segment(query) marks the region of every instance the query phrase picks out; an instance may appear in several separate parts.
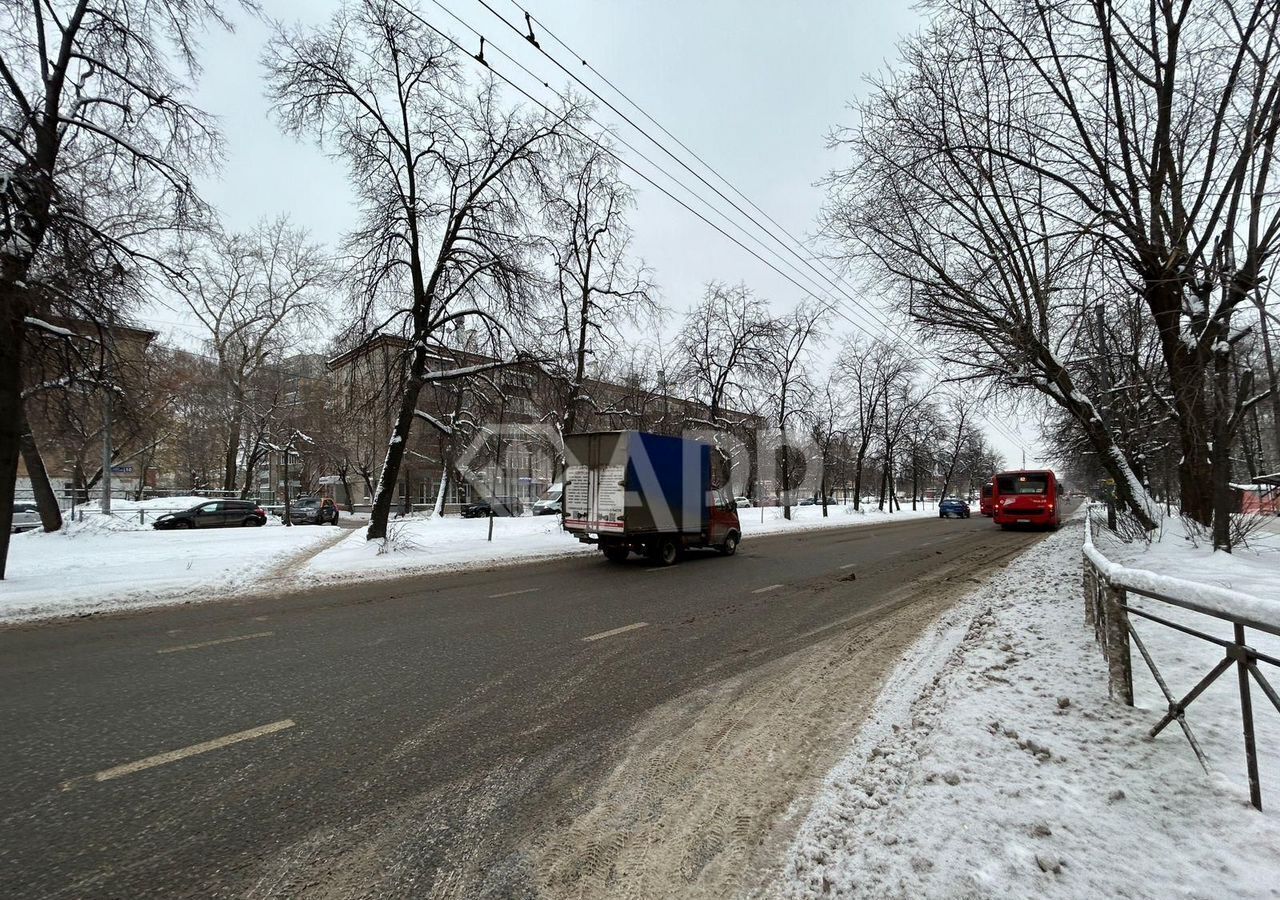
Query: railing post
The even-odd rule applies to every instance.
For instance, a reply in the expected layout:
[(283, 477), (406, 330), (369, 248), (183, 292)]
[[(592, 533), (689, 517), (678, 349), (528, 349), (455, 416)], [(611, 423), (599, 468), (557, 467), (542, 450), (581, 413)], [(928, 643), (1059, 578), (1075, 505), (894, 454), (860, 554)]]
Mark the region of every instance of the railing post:
[(1234, 627), (1235, 646), (1231, 654), (1235, 657), (1239, 684), (1242, 722), (1251, 805), (1262, 811), (1262, 804), (1252, 709), (1248, 668), (1249, 660), (1245, 642), (1244, 626), (1235, 622)]
[(1082, 567), (1083, 577), (1083, 591), (1085, 615), (1085, 624), (1091, 626), (1095, 624), (1096, 614), (1094, 607), (1094, 598), (1095, 594), (1094, 579), (1095, 578), (1092, 563), (1086, 556)]
[(1129, 706), (1134, 704), (1127, 612), (1123, 607), (1126, 599), (1125, 590), (1107, 584), (1103, 603), (1105, 608), (1104, 621), (1104, 636), (1109, 675), (1109, 686), (1112, 697)]

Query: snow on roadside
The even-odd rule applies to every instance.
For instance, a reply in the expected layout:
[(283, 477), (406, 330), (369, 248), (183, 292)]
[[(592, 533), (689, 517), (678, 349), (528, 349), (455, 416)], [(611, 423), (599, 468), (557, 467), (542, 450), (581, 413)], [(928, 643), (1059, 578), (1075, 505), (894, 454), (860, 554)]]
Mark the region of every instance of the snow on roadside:
[[(1216, 771), (1206, 778), (1176, 726), (1150, 742), (1143, 737), (1166, 703), (1140, 689), (1139, 708), (1130, 709), (1108, 699), (1104, 662), (1083, 619), (1081, 592), (1081, 529), (1078, 520), (1019, 558), (966, 599), (914, 650), (882, 693), (873, 722), (830, 776), (796, 834), (776, 893), (792, 898), (946, 896), (1280, 897), (1280, 820), (1274, 802), (1265, 814), (1248, 808), (1237, 705), (1203, 698), (1187, 714)], [(1186, 691), (1208, 667), (1189, 639), (1167, 628), (1144, 628), (1153, 654), (1178, 694)], [(1264, 794), (1280, 790), (1280, 740), (1272, 731), (1261, 737)], [(1254, 695), (1257, 719), (1280, 720), (1261, 695)]]
[[(389, 552), (380, 541), (366, 541), (366, 529), (357, 530), (335, 546), (322, 551), (309, 561), (299, 577), (337, 579), (375, 574), (393, 575), (467, 566), (491, 566), (542, 558), (599, 552), (594, 546), (584, 545), (561, 529), (558, 516), (494, 518), (492, 542), (488, 538), (490, 519), (435, 518), (423, 516), (392, 521), (390, 528)], [(937, 515), (935, 507), (889, 513), (855, 511), (850, 507), (830, 507), (828, 516), (823, 519), (820, 506), (793, 508), (793, 519), (785, 519), (782, 508), (751, 508), (738, 510), (744, 537), (793, 531), (878, 524)]]
[(115, 517), (88, 516), (53, 534), (30, 531), (12, 537), (5, 581), (0, 582), (0, 623), (166, 604), (215, 600), (253, 589), (274, 573), (275, 568), (296, 555), (316, 549), (339, 536), (335, 529), (318, 527), (240, 528), (175, 531), (137, 530), (133, 524)]
[[(217, 600), (267, 587), (282, 587), (316, 579), (335, 580), (463, 567), (482, 567), (546, 557), (597, 552), (561, 531), (557, 516), (496, 518), (493, 542), (487, 540), (489, 519), (415, 518), (392, 522), (394, 552), (383, 552), (382, 542), (365, 540), (365, 527), (352, 531), (307, 527), (240, 528), (157, 532), (148, 524), (159, 511), (193, 506), (207, 497), (153, 498), (139, 503), (117, 500), (111, 517), (88, 510), (53, 535), (32, 531), (13, 537), (6, 578), (0, 585), (0, 624), (177, 603)], [(824, 520), (819, 507), (802, 507), (789, 522), (779, 509), (757, 509), (743, 510), (743, 530), (748, 536), (797, 529), (873, 524), (937, 513), (931, 509), (893, 514), (855, 513), (835, 506)], [(148, 525), (141, 525), (135, 515), (146, 509)], [(268, 517), (268, 524), (281, 526), (279, 519)]]

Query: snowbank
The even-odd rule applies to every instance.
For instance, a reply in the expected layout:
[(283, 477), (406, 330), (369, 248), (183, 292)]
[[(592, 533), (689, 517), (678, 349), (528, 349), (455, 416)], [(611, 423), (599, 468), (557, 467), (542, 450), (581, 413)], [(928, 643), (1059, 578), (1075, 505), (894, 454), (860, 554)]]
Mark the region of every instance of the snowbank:
[[(493, 539), (488, 539), (489, 519), (478, 519), (415, 517), (392, 521), (387, 548), (381, 541), (366, 541), (366, 529), (359, 529), (334, 547), (328, 548), (309, 561), (300, 576), (334, 578), (364, 576), (375, 573), (391, 575), (464, 566), (489, 566), (549, 557), (598, 552), (562, 530), (557, 516), (493, 518)], [(819, 507), (793, 507), (793, 518), (787, 521), (781, 508), (753, 508), (738, 510), (744, 537), (798, 530), (875, 524), (936, 515), (934, 507), (891, 514), (855, 511), (850, 507), (831, 507), (825, 520)]]
[[(881, 695), (871, 725), (827, 780), (791, 846), (777, 893), (790, 898), (984, 896), (1276, 897), (1280, 878), (1280, 815), (1249, 808), (1234, 678), (1221, 680), (1192, 706), (1187, 715), (1216, 772), (1207, 778), (1176, 726), (1150, 742), (1144, 736), (1166, 705), (1135, 653), (1135, 687), (1140, 708), (1129, 709), (1108, 699), (1105, 664), (1082, 617), (1080, 529), (1078, 522), (1043, 541), (963, 602), (912, 652)], [(1138, 627), (1175, 693), (1185, 693), (1220, 656), (1221, 650), (1152, 623)], [(1280, 789), (1280, 716), (1255, 702), (1264, 792)], [(1187, 561), (1178, 552), (1161, 571), (1183, 571)]]
[[(173, 603), (214, 600), (262, 589), (284, 590), (303, 582), (394, 575), (445, 568), (482, 567), (540, 558), (597, 552), (562, 531), (556, 516), (493, 519), (493, 541), (488, 540), (489, 519), (415, 518), (393, 521), (391, 542), (365, 540), (365, 527), (352, 531), (310, 527), (237, 528), (212, 530), (157, 531), (134, 516), (145, 510), (148, 524), (162, 509), (187, 508), (208, 498), (186, 497), (114, 502), (111, 517), (89, 510), (55, 534), (27, 532), (12, 539), (7, 579), (0, 583), (0, 623)], [(743, 510), (743, 530), (748, 536), (790, 530), (870, 524), (936, 514), (932, 509), (893, 514), (857, 513), (834, 507), (824, 520), (819, 507), (795, 508), (793, 520), (785, 520), (780, 509), (760, 509)], [(280, 520), (269, 516), (268, 524), (280, 526)]]
[[(1214, 553), (1210, 547), (1193, 545), (1180, 521), (1169, 520), (1159, 538), (1150, 544), (1125, 544), (1108, 540), (1104, 531), (1098, 540), (1112, 548), (1107, 552), (1090, 540), (1090, 530), (1086, 529), (1084, 553), (1113, 585), (1160, 594), (1178, 600), (1183, 607), (1213, 616), (1226, 616), (1272, 629), (1280, 629), (1280, 549), (1272, 546), (1267, 534), (1250, 547), (1239, 547), (1234, 554)], [(1255, 596), (1238, 588), (1242, 581), (1272, 596)], [(1153, 567), (1178, 575), (1159, 574)], [(1116, 561), (1122, 556), (1128, 564)]]
[(0, 584), (0, 623), (172, 603), (208, 601), (243, 592), (280, 573), (275, 570), (339, 537), (336, 529), (312, 527), (158, 531), (112, 516), (86, 516), (83, 521), (69, 522), (63, 532), (49, 534), (33, 531), (12, 537), (6, 577)]

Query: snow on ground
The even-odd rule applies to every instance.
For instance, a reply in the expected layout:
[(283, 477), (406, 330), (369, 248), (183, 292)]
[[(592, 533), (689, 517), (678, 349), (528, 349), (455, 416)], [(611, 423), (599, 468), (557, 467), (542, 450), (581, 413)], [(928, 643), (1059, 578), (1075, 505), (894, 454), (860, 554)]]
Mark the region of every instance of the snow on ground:
[[(301, 577), (363, 577), (377, 573), (388, 575), (466, 566), (489, 566), (540, 558), (599, 552), (594, 546), (583, 544), (562, 530), (557, 516), (493, 518), (493, 541), (488, 540), (490, 519), (412, 517), (392, 522), (386, 548), (381, 541), (366, 541), (364, 528), (357, 530), (336, 546), (328, 548), (309, 561)], [(744, 537), (794, 530), (876, 524), (938, 514), (933, 506), (890, 514), (832, 506), (825, 519), (819, 506), (792, 508), (793, 518), (787, 521), (781, 508), (750, 508), (738, 510)]]
[[(1133, 653), (1138, 708), (1130, 709), (1108, 698), (1105, 663), (1084, 620), (1081, 593), (1081, 523), (1078, 519), (1025, 554), (954, 608), (911, 653), (883, 690), (874, 715), (843, 761), (831, 773), (792, 843), (777, 894), (789, 897), (1279, 897), (1280, 877), (1280, 716), (1257, 690), (1254, 695), (1266, 813), (1249, 808), (1234, 672), (1189, 707), (1188, 719), (1208, 754), (1214, 774), (1206, 777), (1176, 725), (1151, 742), (1144, 735), (1167, 706)], [(1206, 573), (1257, 588), (1270, 569), (1270, 589), (1280, 588), (1280, 561), (1260, 550), (1246, 561), (1209, 560), (1177, 539), (1152, 550), (1129, 546), (1167, 574)], [(1184, 694), (1220, 656), (1220, 651), (1163, 626), (1140, 622), (1139, 630), (1176, 694)], [(1276, 653), (1280, 642), (1250, 635), (1255, 646)], [(1265, 665), (1274, 685), (1280, 673)]]
[(5, 581), (0, 582), (0, 623), (164, 604), (215, 600), (250, 590), (273, 576), (293, 557), (315, 551), (344, 532), (318, 527), (233, 528), (200, 530), (158, 531), (137, 524), (131, 517), (88, 515), (81, 521), (69, 522), (63, 531), (50, 534), (34, 531), (12, 536)]

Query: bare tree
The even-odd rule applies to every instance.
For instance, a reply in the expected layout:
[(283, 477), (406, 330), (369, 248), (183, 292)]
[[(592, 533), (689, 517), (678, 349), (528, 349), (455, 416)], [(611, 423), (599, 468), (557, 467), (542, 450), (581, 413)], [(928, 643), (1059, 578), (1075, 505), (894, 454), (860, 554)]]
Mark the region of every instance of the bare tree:
[(547, 323), (547, 333), (555, 339), (547, 351), (547, 370), (560, 388), (556, 426), (563, 435), (575, 431), (583, 405), (592, 402), (587, 378), (591, 364), (615, 351), (626, 327), (655, 322), (659, 314), (655, 289), (643, 264), (635, 264), (628, 258), (632, 234), (624, 216), (633, 205), (632, 192), (619, 177), (617, 160), (603, 142), (582, 141), (562, 162), (562, 170), (546, 203), (547, 232), (554, 263), (554, 299)]
[(742, 423), (729, 412), (732, 406), (749, 405), (742, 402), (763, 375), (769, 339), (773, 325), (767, 304), (758, 298), (743, 284), (731, 286), (713, 282), (707, 285), (702, 301), (689, 311), (675, 341), (679, 367), (674, 379), (706, 409), (706, 417), (692, 423), (715, 429), (732, 428)]
[[(1226, 529), (1231, 442), (1249, 410), (1266, 396), (1242, 382), (1238, 397), (1224, 388), (1233, 370), (1228, 358), (1243, 334), (1231, 324), (1234, 313), (1253, 293), (1280, 237), (1280, 210), (1272, 201), (1273, 159), (1280, 122), (1280, 6), (1224, 0), (1155, 0), (1147, 5), (1075, 1), (1029, 5), (1013, 0), (942, 0), (930, 30), (906, 46), (908, 73), (881, 86), (852, 142), (858, 149), (858, 166), (838, 176), (842, 198), (844, 237), (863, 230), (897, 280), (910, 284), (911, 302), (926, 325), (946, 331), (979, 339), (978, 373), (1009, 386), (1036, 388), (1076, 418), (1133, 514), (1151, 526), (1155, 508), (1095, 402), (1076, 387), (1081, 362), (1072, 349), (1099, 292), (1123, 286), (1141, 298), (1159, 337), (1178, 432), (1181, 505), (1185, 514), (1205, 524), (1216, 517)], [(890, 219), (899, 212), (910, 217), (898, 227)]]
[(895, 352), (887, 345), (879, 342), (869, 343), (855, 339), (848, 342), (837, 358), (836, 367), (837, 379), (849, 410), (851, 445), (853, 452), (854, 480), (854, 507), (860, 509), (866, 464), (872, 444), (878, 432), (881, 418), (881, 395), (885, 379), (881, 378), (881, 370), (892, 364)]
[(779, 431), (782, 448), (778, 465), (781, 482), (785, 518), (791, 519), (794, 455), (791, 451), (790, 436), (792, 421), (808, 407), (814, 392), (808, 369), (809, 358), (815, 344), (823, 339), (822, 329), (829, 309), (817, 301), (805, 300), (789, 313), (772, 321), (765, 336), (765, 351), (762, 357), (769, 399)]
[(352, 285), (360, 331), (367, 335), (399, 332), (409, 340), (404, 385), (376, 490), (368, 538), (383, 538), (401, 467), (415, 418), (440, 429), (448, 427), (418, 411), (416, 402), (424, 384), (474, 375), (478, 369), (431, 370), (431, 349), (453, 324), (468, 320), (496, 335), (504, 334), (506, 322), (532, 308), (538, 283), (531, 259), (535, 244), (533, 199), (579, 112), (571, 106), (554, 115), (505, 107), (492, 81), (472, 91), (460, 82), (452, 49), (407, 8), (377, 0), (352, 0), (326, 25), (312, 30), (278, 28), (266, 56), (271, 96), (281, 123), (292, 134), (313, 134), (348, 164), (364, 222), (348, 239), (356, 254)]
[(274, 406), (270, 386), (261, 384), (269, 366), (278, 366), (284, 352), (305, 344), (305, 338), (325, 307), (326, 292), (334, 282), (334, 266), (321, 246), (308, 240), (307, 232), (281, 217), (271, 221), (264, 220), (248, 233), (213, 232), (191, 250), (178, 289), (189, 309), (203, 328), (209, 352), (216, 362), (225, 393), (224, 411), (225, 434), (222, 490), (230, 492), (236, 488), (246, 426), (256, 419), (259, 438), (269, 423)]
[(844, 390), (845, 384), (841, 372), (833, 368), (812, 395), (810, 405), (802, 417), (807, 421), (814, 446), (818, 450), (821, 473), (819, 485), (823, 518), (827, 517), (831, 485), (831, 475), (838, 462), (847, 462), (851, 429), (851, 413)]
[(978, 399), (957, 394), (950, 396), (940, 418), (941, 432), (944, 437), (945, 443), (940, 460), (942, 468), (942, 482), (939, 492), (939, 499), (947, 496), (957, 472), (961, 467), (965, 449), (969, 445), (973, 432), (972, 418), (977, 411)]
[(194, 40), (207, 20), (227, 24), (216, 0), (159, 0), (141, 5), (125, 0), (7, 3), (0, 10), (0, 435), (0, 578), (7, 558), (21, 418), (22, 333), (28, 318), (40, 318), (39, 295), (29, 288), (49, 260), (76, 250), (97, 270), (159, 262), (152, 253), (164, 230), (187, 223), (201, 210), (190, 180), (193, 169), (217, 155), (217, 134), (208, 118), (186, 100), (186, 83), (175, 71), (175, 63), (193, 78), (196, 68)]

